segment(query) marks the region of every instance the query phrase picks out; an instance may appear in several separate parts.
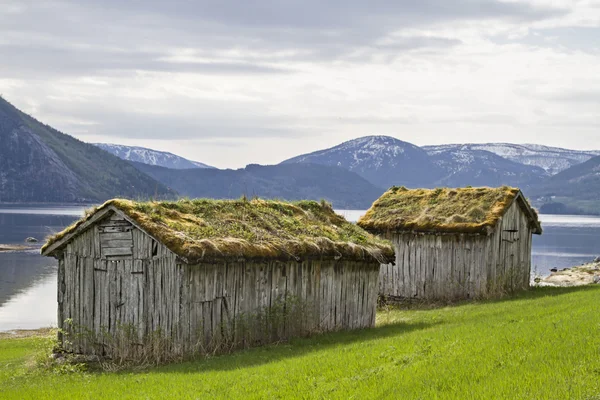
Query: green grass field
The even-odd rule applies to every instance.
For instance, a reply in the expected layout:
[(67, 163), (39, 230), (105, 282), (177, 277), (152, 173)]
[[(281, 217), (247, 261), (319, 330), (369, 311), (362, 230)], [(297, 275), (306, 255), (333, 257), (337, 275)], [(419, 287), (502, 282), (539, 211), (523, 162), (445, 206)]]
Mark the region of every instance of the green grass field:
[(192, 362), (170, 365), (138, 371), (61, 373), (36, 366), (33, 360), (38, 348), (49, 340), (42, 337), (0, 339), (0, 399), (110, 398), (184, 398), (188, 399), (237, 398), (443, 399), (600, 399), (600, 287), (540, 288), (503, 300), (460, 304), (444, 308), (380, 311), (376, 329), (329, 334)]

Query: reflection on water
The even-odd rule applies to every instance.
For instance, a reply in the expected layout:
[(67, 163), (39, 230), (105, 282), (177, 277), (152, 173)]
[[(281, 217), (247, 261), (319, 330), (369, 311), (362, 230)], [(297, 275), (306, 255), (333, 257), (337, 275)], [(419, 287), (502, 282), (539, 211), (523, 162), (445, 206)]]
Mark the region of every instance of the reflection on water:
[(55, 259), (40, 256), (39, 250), (45, 237), (60, 231), (82, 215), (85, 207), (60, 206), (44, 207), (34, 206), (30, 207), (1, 205), (0, 210), (0, 244), (24, 244), (25, 238), (34, 237), (40, 241), (34, 245), (34, 250), (19, 252), (0, 252), (0, 331), (20, 328), (27, 329), (56, 325), (56, 279), (57, 263)]
[(55, 269), (54, 272), (41, 279), (36, 280), (32, 286), (23, 291), (20, 291), (7, 302), (0, 306), (0, 331), (16, 329), (36, 329), (42, 327), (49, 327), (57, 325), (57, 305), (56, 300), (57, 286), (57, 275)]
[(57, 263), (54, 258), (41, 257), (38, 250), (24, 252), (0, 252), (0, 307), (17, 294), (29, 290), (29, 288), (54, 276), (57, 270)]
[[(10, 252), (0, 253), (0, 331), (22, 328), (29, 329), (56, 325), (56, 260), (39, 256), (39, 247), (46, 236), (62, 230), (83, 214), (84, 207), (46, 207), (0, 206), (0, 244), (23, 244), (26, 237), (33, 236), (40, 240), (35, 250), (23, 252)], [(541, 236), (534, 236), (533, 251), (533, 267), (536, 272), (545, 276), (552, 267), (563, 268), (577, 265), (587, 262), (600, 255), (600, 217), (540, 215), (545, 233)], [(366, 212), (362, 210), (337, 210), (349, 220), (354, 222)]]

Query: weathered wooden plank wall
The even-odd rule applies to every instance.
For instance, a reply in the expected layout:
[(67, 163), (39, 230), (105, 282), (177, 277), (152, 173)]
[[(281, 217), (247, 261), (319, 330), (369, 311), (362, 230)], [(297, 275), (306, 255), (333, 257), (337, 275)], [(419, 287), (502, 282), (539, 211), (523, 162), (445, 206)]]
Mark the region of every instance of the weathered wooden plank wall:
[[(221, 343), (245, 345), (264, 343), (311, 332), (372, 327), (375, 321), (379, 265), (371, 262), (328, 261), (282, 262), (247, 262), (197, 265), (190, 266), (178, 261), (176, 256), (164, 246), (122, 219), (112, 216), (78, 235), (67, 245), (59, 262), (59, 326), (70, 334), (65, 339), (76, 353), (101, 354), (118, 357), (121, 350), (130, 353), (132, 347), (143, 349), (147, 337), (157, 335), (169, 339), (162, 344), (164, 353), (184, 355), (212, 349)], [(115, 337), (128, 342), (115, 345)], [(118, 254), (106, 249), (119, 248)], [(123, 235), (116, 239), (105, 235)], [(63, 325), (68, 318), (71, 322)]]
[[(233, 341), (237, 343), (265, 343), (276, 337), (281, 338), (300, 335), (311, 332), (365, 328), (374, 326), (377, 295), (378, 264), (341, 261), (312, 261), (285, 263), (272, 261), (261, 263), (228, 263), (220, 265), (208, 265), (190, 266), (178, 263), (178, 269), (182, 272), (180, 313), (181, 317), (181, 342), (184, 352), (189, 353), (198, 348), (210, 348), (224, 335), (234, 335)], [(262, 324), (253, 324), (253, 318), (264, 319)], [(240, 328), (240, 324), (251, 325)], [(289, 313), (287, 319), (283, 313)]]
[(381, 265), (379, 283), (379, 293), (394, 298), (445, 299), (478, 298), (528, 288), (530, 281), (531, 261), (532, 230), (526, 216), (516, 202), (508, 210), (494, 233), (488, 236), (476, 235), (444, 235), (409, 233), (391, 235), (391, 239), (396, 251), (396, 264)]

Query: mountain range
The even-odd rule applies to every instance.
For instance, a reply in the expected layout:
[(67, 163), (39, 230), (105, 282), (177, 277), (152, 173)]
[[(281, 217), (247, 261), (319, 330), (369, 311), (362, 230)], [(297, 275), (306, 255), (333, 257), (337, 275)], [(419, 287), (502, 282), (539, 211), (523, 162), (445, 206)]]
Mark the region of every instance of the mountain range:
[(527, 187), (546, 179), (555, 174), (591, 159), (598, 152), (570, 150), (534, 145), (480, 144), (447, 145), (418, 147), (412, 144), (387, 136), (369, 136), (345, 142), (337, 146), (285, 160), (281, 164), (296, 163), (314, 163), (324, 165), (336, 165), (357, 173), (379, 187), (386, 188), (394, 185), (412, 187), (463, 186), (492, 186), (507, 185)]
[(291, 200), (312, 199), (318, 200), (323, 199), (333, 204), (335, 208), (350, 209), (366, 209), (382, 194), (382, 190), (354, 173), (340, 167), (311, 164), (297, 164), (262, 166), (254, 164), (238, 170), (198, 169), (176, 170), (139, 163), (133, 163), (137, 168), (155, 179), (168, 185), (182, 195), (193, 198), (209, 197), (214, 198), (239, 198), (243, 196)]
[(356, 173), (381, 188), (387, 188), (394, 185), (412, 187), (432, 184), (443, 176), (442, 168), (435, 164), (424, 150), (412, 144), (387, 136), (369, 136), (345, 142), (337, 146), (312, 153), (298, 156), (282, 162), (282, 164), (301, 163), (308, 163), (340, 167)]
[(200, 162), (192, 161), (168, 152), (159, 151), (137, 146), (129, 146), (116, 144), (100, 143), (94, 143), (94, 145), (124, 160), (175, 169), (206, 168), (215, 168)]
[(369, 136), (345, 142), (337, 146), (285, 160), (281, 164), (298, 163), (314, 163), (324, 165), (336, 165), (355, 172), (383, 190), (391, 186), (426, 187), (499, 186), (503, 185), (516, 186), (524, 190), (536, 206), (555, 212), (600, 214), (600, 151), (582, 151), (527, 144), (519, 145), (500, 143), (478, 144), (456, 144), (419, 147), (388, 136)]
[(499, 156), (491, 152), (483, 150), (469, 150), (457, 148), (437, 152), (431, 156), (435, 164), (444, 170), (444, 177), (434, 182), (433, 186), (458, 187), (469, 186), (498, 186), (507, 185), (527, 188), (533, 183), (548, 176), (547, 172), (538, 166), (524, 165)]
[(554, 175), (573, 166), (584, 162), (593, 157), (600, 155), (600, 151), (583, 151), (566, 149), (533, 144), (486, 143), (488, 144), (455, 144), (431, 146), (424, 146), (423, 149), (430, 155), (434, 155), (440, 152), (449, 151), (476, 151), (478, 150), (487, 151), (514, 162), (526, 165), (539, 167), (543, 169), (550, 175)]
[(294, 157), (276, 165), (264, 166), (253, 164), (237, 170), (222, 170), (166, 152), (146, 148), (111, 144), (87, 144), (43, 124), (0, 98), (0, 190), (0, 202), (99, 202), (112, 197), (146, 198), (173, 198), (177, 196), (227, 198), (235, 198), (243, 195), (287, 199), (326, 199), (339, 208), (367, 208), (383, 191), (392, 186), (423, 187), (495, 186), (508, 185), (521, 187), (536, 205), (551, 211), (600, 213), (600, 151), (582, 151), (527, 144), (523, 145), (500, 143), (478, 144), (455, 144), (420, 147), (389, 136), (369, 136), (351, 140), (330, 148)]

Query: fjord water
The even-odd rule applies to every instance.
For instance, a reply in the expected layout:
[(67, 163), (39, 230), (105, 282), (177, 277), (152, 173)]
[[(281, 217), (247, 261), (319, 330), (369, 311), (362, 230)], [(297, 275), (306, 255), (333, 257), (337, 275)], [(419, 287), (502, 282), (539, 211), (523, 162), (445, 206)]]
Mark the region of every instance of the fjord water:
[(12, 244), (25, 245), (25, 238), (33, 237), (39, 240), (31, 250), (15, 252), (0, 252), (0, 331), (19, 328), (24, 329), (31, 329), (56, 325), (56, 282), (57, 263), (55, 259), (40, 256), (40, 251), (44, 238), (63, 229), (82, 216), (85, 208), (80, 206), (14, 206), (0, 205), (0, 244)]
[[(32, 329), (56, 325), (56, 277), (57, 265), (56, 260), (40, 256), (39, 250), (45, 237), (61, 230), (83, 215), (85, 207), (61, 206), (44, 207), (28, 206), (10, 206), (0, 205), (0, 244), (24, 244), (26, 237), (34, 237), (40, 240), (33, 250), (14, 252), (0, 252), (0, 331), (16, 329)], [(548, 274), (551, 268), (564, 268), (578, 265), (587, 262), (600, 255), (600, 217), (541, 215), (545, 235), (534, 237), (533, 258), (533, 272), (542, 275)], [(366, 211), (358, 210), (337, 210), (351, 221), (356, 221)]]

